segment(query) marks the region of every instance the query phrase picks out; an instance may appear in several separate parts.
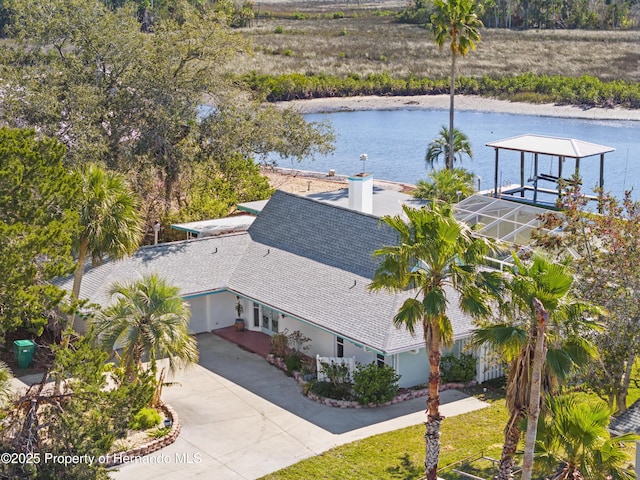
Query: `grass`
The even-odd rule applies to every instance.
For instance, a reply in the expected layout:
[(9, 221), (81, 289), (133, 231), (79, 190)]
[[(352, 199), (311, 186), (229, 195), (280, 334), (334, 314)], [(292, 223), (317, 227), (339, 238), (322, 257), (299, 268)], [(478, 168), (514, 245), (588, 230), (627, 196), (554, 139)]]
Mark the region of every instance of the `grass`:
[[(385, 71), (394, 77), (423, 76), (433, 78), (443, 78), (449, 75), (450, 56), (446, 48), (441, 51), (437, 48), (429, 31), (419, 26), (396, 23), (393, 15), (379, 15), (373, 10), (363, 8), (359, 10), (339, 10), (344, 17), (334, 19), (332, 12), (314, 13), (305, 12), (303, 19), (293, 19), (290, 14), (259, 19), (253, 27), (242, 29), (243, 34), (254, 42), (255, 55), (244, 58), (237, 73), (253, 71), (273, 75), (297, 72), (346, 76), (352, 73), (363, 75)], [(572, 76), (591, 75), (606, 81), (617, 79), (640, 82), (638, 31), (533, 30), (521, 31), (498, 29), (482, 29), (482, 39), (477, 49), (459, 61), (459, 74), (467, 76), (495, 75), (500, 76), (527, 73)], [(285, 57), (278, 53), (291, 50), (292, 55)]]
[[(424, 477), (423, 461), (424, 457), (424, 425), (418, 425), (370, 437), (332, 449), (324, 453), (263, 477), (264, 480), (291, 480), (308, 479), (331, 480), (370, 480), (391, 479), (416, 480)], [(503, 388), (490, 388), (485, 393), (480, 387), (465, 391), (491, 404), (488, 408), (445, 419), (442, 425), (440, 468), (482, 455), (499, 460), (503, 442), (503, 431), (508, 419)], [(491, 478), (496, 473), (491, 462), (487, 460), (478, 460), (464, 467), (464, 471), (485, 478)], [(629, 391), (629, 405), (640, 397), (640, 388), (633, 386)], [(460, 477), (450, 471), (439, 474), (446, 480), (453, 480)], [(630, 447), (628, 454), (629, 463), (633, 466), (635, 449)], [(585, 398), (596, 398), (593, 393), (584, 393)]]
[[(263, 477), (266, 480), (294, 480), (305, 479), (338, 480), (355, 479), (362, 480), (401, 479), (408, 480), (421, 478), (424, 474), (424, 425), (417, 425), (372, 437), (335, 448), (315, 457), (304, 460), (295, 465)], [(500, 395), (491, 394), (480, 396), (491, 404), (489, 408), (445, 419), (442, 428), (442, 441), (440, 465), (445, 465), (462, 460), (472, 454), (483, 452), (488, 456), (499, 458), (503, 439), (503, 430), (508, 418), (504, 400)]]

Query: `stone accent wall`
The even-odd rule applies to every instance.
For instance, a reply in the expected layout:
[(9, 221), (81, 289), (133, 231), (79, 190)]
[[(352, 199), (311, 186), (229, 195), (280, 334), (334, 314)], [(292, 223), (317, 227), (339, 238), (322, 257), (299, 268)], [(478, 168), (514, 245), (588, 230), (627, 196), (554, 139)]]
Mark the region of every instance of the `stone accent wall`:
[(164, 412), (166, 417), (172, 420), (172, 424), (170, 432), (162, 438), (154, 439), (140, 446), (127, 451), (110, 454), (108, 457), (110, 461), (105, 466), (112, 467), (122, 464), (128, 458), (145, 456), (157, 451), (175, 442), (180, 432), (181, 427), (179, 417), (176, 411), (170, 405), (162, 403), (159, 408)]

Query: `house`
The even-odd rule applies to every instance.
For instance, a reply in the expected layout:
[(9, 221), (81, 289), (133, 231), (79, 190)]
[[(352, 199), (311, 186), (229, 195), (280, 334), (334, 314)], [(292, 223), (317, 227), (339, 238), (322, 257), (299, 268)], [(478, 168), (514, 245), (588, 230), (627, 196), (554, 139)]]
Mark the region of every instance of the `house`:
[[(157, 273), (179, 287), (190, 305), (192, 314), (190, 329), (192, 333), (201, 333), (232, 326), (236, 317), (235, 306), (238, 301), (243, 305), (246, 328), (270, 335), (287, 330), (291, 332), (298, 330), (312, 340), (309, 355), (354, 357), (361, 363), (379, 362), (392, 366), (401, 376), (400, 385), (406, 387), (424, 383), (428, 378), (428, 363), (421, 331), (412, 336), (405, 328), (395, 329), (392, 320), (400, 305), (410, 293), (369, 292), (368, 287), (378, 263), (372, 252), (383, 246), (397, 243), (396, 231), (379, 221), (382, 214), (400, 214), (402, 203), (420, 203), (408, 195), (374, 188), (370, 175), (350, 176), (349, 190), (317, 194), (313, 198), (276, 191), (269, 201), (259, 206), (258, 214), (247, 230), (191, 240), (144, 247), (131, 257), (88, 268), (83, 279), (80, 297), (104, 306), (111, 302), (108, 291), (113, 282), (139, 278), (144, 274)], [(448, 292), (455, 344), (453, 350), (459, 353), (467, 342), (472, 328), (472, 320), (458, 310), (455, 291)], [(478, 379), (483, 381), (486, 372), (479, 366)], [(70, 278), (63, 286), (70, 289)]]
[[(636, 400), (632, 405), (628, 407), (627, 411), (616, 417), (612, 418), (608, 428), (613, 437), (625, 434), (631, 434), (640, 435), (640, 400)], [(640, 440), (636, 440), (635, 470), (636, 477), (640, 479)]]

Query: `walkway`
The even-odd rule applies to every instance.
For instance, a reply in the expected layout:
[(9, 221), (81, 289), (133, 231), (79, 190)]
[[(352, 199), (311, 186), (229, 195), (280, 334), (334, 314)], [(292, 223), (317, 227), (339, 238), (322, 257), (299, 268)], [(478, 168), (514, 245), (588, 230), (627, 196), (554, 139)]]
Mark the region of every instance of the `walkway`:
[[(245, 480), (257, 478), (323, 452), (333, 447), (384, 432), (421, 423), (425, 420), (425, 399), (421, 398), (376, 409), (337, 409), (324, 406), (303, 396), (295, 382), (257, 355), (248, 352), (214, 334), (202, 334), (197, 337), (201, 357), (198, 365), (172, 379), (179, 385), (165, 387), (163, 397), (179, 414), (183, 427), (176, 443), (160, 451), (121, 467), (111, 475), (116, 480), (187, 479)], [(442, 411), (446, 417), (482, 408), (488, 405), (454, 390), (442, 391)]]

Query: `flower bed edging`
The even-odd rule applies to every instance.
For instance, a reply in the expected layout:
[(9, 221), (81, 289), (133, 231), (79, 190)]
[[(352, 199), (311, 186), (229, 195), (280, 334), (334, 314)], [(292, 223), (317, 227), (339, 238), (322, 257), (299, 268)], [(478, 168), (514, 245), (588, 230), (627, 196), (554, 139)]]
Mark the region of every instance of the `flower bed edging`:
[(108, 468), (113, 467), (125, 463), (130, 463), (133, 458), (145, 456), (157, 451), (175, 442), (180, 432), (181, 427), (179, 417), (176, 411), (170, 405), (162, 403), (159, 408), (164, 412), (167, 418), (171, 419), (172, 423), (171, 429), (169, 433), (163, 437), (151, 440), (151, 441), (138, 447), (125, 451), (106, 455), (107, 461), (104, 465)]
[[(397, 395), (390, 401), (380, 404), (371, 403), (364, 405), (356, 401), (338, 400), (328, 398), (317, 395), (310, 391), (305, 394), (308, 398), (324, 405), (337, 408), (353, 408), (357, 409), (368, 408), (375, 408), (389, 405), (421, 397), (428, 396), (429, 391), (428, 387), (422, 389), (405, 391)], [(478, 383), (474, 380), (467, 383), (449, 383), (440, 385), (439, 391), (451, 389), (457, 389), (474, 386)], [(286, 372), (287, 370), (284, 360), (271, 354), (267, 357), (267, 361), (278, 368)], [(292, 376), (300, 386), (308, 383), (303, 379), (303, 375), (299, 372), (293, 371)]]

